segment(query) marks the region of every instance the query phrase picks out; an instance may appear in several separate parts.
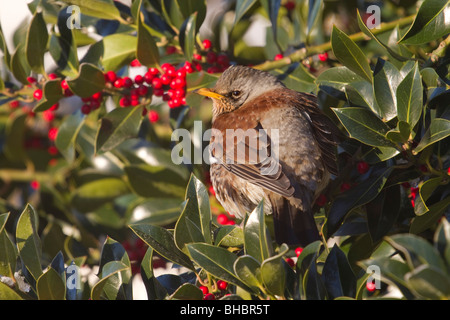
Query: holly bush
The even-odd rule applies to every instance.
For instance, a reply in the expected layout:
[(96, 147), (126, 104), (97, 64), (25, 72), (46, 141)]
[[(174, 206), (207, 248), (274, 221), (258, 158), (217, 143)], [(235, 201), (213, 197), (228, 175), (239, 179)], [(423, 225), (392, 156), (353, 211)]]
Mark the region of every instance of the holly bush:
[[(0, 271), (0, 299), (133, 299), (133, 279), (141, 277), (149, 299), (371, 299), (391, 297), (401, 299), (450, 299), (450, 169), (449, 47), (450, 42), (449, 1), (440, 0), (367, 2), (238, 0), (216, 9), (203, 0), (135, 0), (124, 3), (110, 0), (34, 1), (27, 4), (33, 18), (23, 22), (14, 35), (14, 48), (9, 48), (0, 28), (0, 138)], [(178, 128), (191, 132), (193, 152), (183, 151), (185, 160), (203, 148), (202, 132), (211, 125), (211, 103), (192, 93), (196, 88), (212, 86), (222, 72), (232, 64), (244, 64), (273, 73), (291, 89), (317, 94), (320, 108), (336, 123), (342, 134), (338, 148), (339, 172), (314, 205), (316, 220), (322, 239), (300, 249), (274, 243), (272, 218), (263, 214), (262, 203), (241, 220), (224, 211), (213, 195), (206, 164), (193, 161), (174, 163), (172, 153), (179, 141), (172, 135)], [(266, 40), (263, 47), (251, 43), (255, 25)], [(212, 21), (205, 18), (207, 10), (221, 10)]]

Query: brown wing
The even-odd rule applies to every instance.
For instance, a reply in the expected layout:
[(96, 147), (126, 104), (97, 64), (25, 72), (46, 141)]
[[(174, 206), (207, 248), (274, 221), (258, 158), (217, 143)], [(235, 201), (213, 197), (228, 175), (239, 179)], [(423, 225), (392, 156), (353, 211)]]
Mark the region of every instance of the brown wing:
[(287, 176), (283, 173), (282, 168), (279, 162), (271, 156), (270, 142), (270, 138), (258, 122), (254, 128), (232, 130), (220, 128), (214, 128), (210, 146), (212, 155), (216, 161), (229, 171), (241, 178), (249, 182), (286, 197), (292, 197), (295, 190)]
[(336, 152), (337, 139), (340, 134), (339, 130), (335, 125), (317, 106), (317, 98), (313, 95), (305, 93), (298, 93), (297, 106), (302, 111), (311, 124), (314, 136), (318, 143), (321, 153), (322, 159), (329, 172), (335, 175), (338, 175)]

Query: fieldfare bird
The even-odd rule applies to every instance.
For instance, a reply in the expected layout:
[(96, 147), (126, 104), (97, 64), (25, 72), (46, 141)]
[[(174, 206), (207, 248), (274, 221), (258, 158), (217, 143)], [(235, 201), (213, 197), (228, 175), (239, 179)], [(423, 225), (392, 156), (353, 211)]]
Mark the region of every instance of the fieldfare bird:
[(243, 66), (232, 66), (225, 71), (217, 81), (213, 89), (202, 88), (195, 92), (213, 99), (212, 134), (210, 144), (211, 157), (210, 176), (216, 196), (224, 209), (238, 217), (242, 218), (263, 200), (265, 214), (273, 213), (275, 238), (278, 243), (304, 246), (320, 238), (312, 210), (316, 198), (327, 185), (331, 175), (337, 175), (336, 142), (333, 132), (334, 124), (318, 107), (316, 96), (289, 89), (276, 77), (266, 72)]

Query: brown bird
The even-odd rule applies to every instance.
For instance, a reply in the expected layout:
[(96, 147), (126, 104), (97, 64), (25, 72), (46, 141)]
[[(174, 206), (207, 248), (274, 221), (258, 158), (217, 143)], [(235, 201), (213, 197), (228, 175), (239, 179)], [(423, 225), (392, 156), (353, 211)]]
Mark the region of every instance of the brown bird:
[(338, 175), (335, 151), (336, 144), (333, 132), (334, 123), (321, 112), (317, 105), (317, 100), (314, 95), (295, 91), (287, 88), (274, 76), (266, 72), (243, 66), (233, 66), (226, 70), (217, 81), (213, 89), (202, 88), (195, 92), (213, 99), (212, 135), (210, 143), (212, 160), (210, 170), (211, 181), (217, 198), (225, 210), (241, 218), (251, 211), (263, 200), (265, 213), (273, 213), (276, 242), (304, 246), (320, 238), (313, 214), (312, 209), (315, 200), (328, 183), (331, 174)]

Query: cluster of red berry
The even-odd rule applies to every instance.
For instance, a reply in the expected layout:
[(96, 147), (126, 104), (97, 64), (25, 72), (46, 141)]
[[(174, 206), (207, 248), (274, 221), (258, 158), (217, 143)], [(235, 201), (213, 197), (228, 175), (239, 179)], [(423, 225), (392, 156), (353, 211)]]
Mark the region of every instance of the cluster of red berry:
[(220, 297), (226, 295), (228, 295), (227, 291), (228, 287), (228, 283), (227, 282), (222, 280), (218, 280), (216, 284), (216, 288), (214, 289), (213, 293), (209, 292), (209, 288), (206, 286), (202, 285), (198, 288), (203, 292), (203, 300), (215, 300)]
[[(286, 258), (285, 259), (286, 263), (291, 267), (295, 267), (296, 263), (296, 262), (293, 258), (289, 257), (288, 257)], [(301, 247), (297, 247), (295, 250), (296, 258), (298, 259), (303, 250), (303, 248)]]

